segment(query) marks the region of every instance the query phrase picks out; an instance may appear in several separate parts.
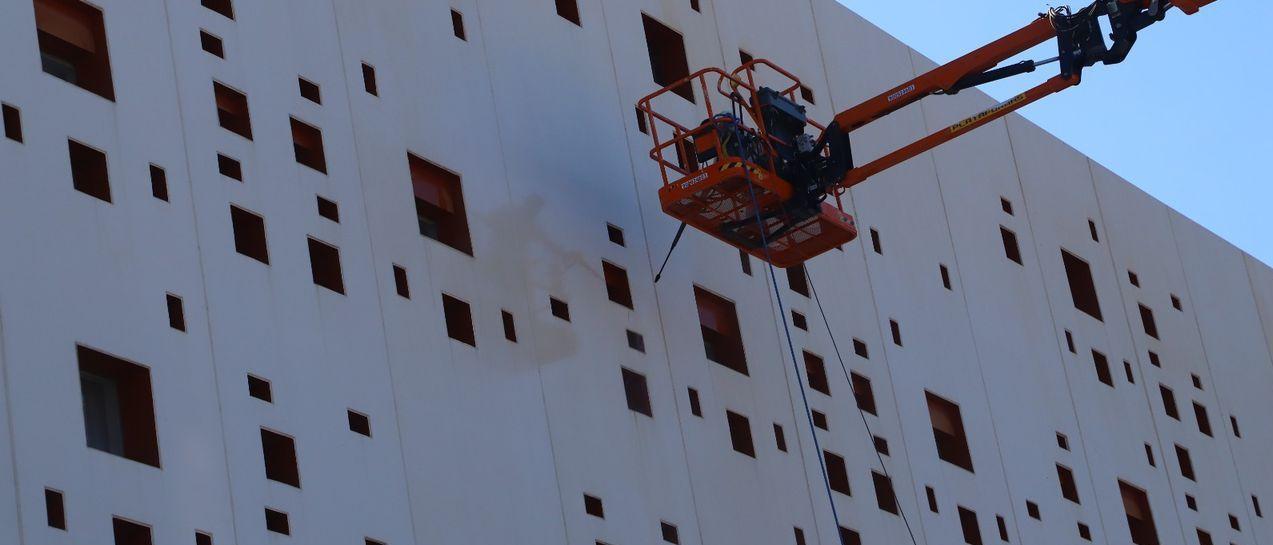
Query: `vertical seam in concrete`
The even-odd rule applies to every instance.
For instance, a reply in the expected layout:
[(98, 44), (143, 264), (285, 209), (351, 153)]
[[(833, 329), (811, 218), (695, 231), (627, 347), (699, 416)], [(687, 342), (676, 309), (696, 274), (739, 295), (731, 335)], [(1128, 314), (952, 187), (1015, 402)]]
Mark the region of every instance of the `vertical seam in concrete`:
[(0, 379), (3, 383), (6, 415), (6, 432), (9, 437), (10, 464), (14, 482), (15, 515), (19, 544), (25, 544), (25, 524), (23, 519), (20, 474), (18, 470), (16, 438), (14, 428), (13, 406), (11, 399), (11, 382), (9, 377), (6, 353), (5, 330), (3, 322), (4, 305), (0, 302)]
[[(474, 3), (478, 34), (481, 44), (482, 61), (486, 71), (493, 114), (494, 129), (500, 150), (501, 167), (504, 172), (504, 179), (510, 201), (513, 195), (511, 179), (507, 164), (498, 98), (495, 87), (495, 75), (491, 67), (487, 42), (482, 31), (481, 3), (477, 0)], [(536, 362), (535, 371), (539, 384), (539, 393), (541, 408), (543, 413), (549, 451), (552, 459), (553, 475), (558, 493), (558, 503), (561, 516), (562, 532), (566, 542), (570, 542), (569, 536), (570, 528), (566, 511), (566, 498), (559, 468), (560, 463), (556, 451), (551, 414), (549, 410), (542, 366)], [(529, 275), (523, 275), (523, 287), (528, 315), (534, 307)], [(526, 329), (530, 334), (532, 346), (538, 346), (539, 338), (532, 327)]]
[[(1211, 364), (1211, 359), (1208, 352), (1206, 338), (1201, 328), (1197, 312), (1193, 310), (1197, 305), (1192, 305), (1190, 310), (1198, 336), (1208, 379), (1213, 389), (1217, 412), (1221, 417), (1219, 428), (1225, 440), (1224, 444), (1227, 448), (1237, 485), (1242, 492), (1241, 503), (1248, 522), (1255, 520), (1250, 511), (1251, 507), (1245, 498), (1250, 494), (1244, 484), (1233, 450), (1233, 446), (1227, 424), (1222, 418), (1227, 412), (1224, 408), (1218, 391)], [(1188, 280), (1189, 276), (1188, 271), (1184, 266), (1183, 257), (1176, 232), (1176, 222), (1173, 218), (1175, 214), (1168, 213), (1168, 219), (1170, 231), (1185, 281), (1185, 289), (1191, 303), (1199, 300), (1193, 296), (1193, 290)], [(1242, 259), (1242, 265), (1250, 287), (1250, 275), (1246, 268), (1245, 258), (1240, 251), (1234, 249)], [(1254, 541), (1259, 544), (1258, 533), (1252, 531)], [(1251, 295), (1253, 304), (1255, 295), (1252, 287)], [(1255, 309), (1258, 317), (1258, 305)]]
[(374, 299), (380, 322), (380, 335), (385, 352), (384, 361), (390, 382), (388, 388), (393, 404), (395, 432), (402, 471), (402, 489), (406, 499), (407, 516), (411, 527), (413, 541), (419, 544), (419, 538), (408, 469), (406, 463), (407, 456), (402, 429), (401, 410), (395, 386), (397, 382), (394, 373), (383, 299), (384, 291), (377, 265), (376, 246), (372, 233), (371, 216), (367, 201), (367, 189), (362, 170), (363, 165), (352, 100), (352, 96), (356, 92), (349, 74), (346, 59), (346, 52), (340, 27), (340, 20), (334, 0), (329, 3), (340, 63), (340, 68), (345, 90), (345, 105), (348, 116), (352, 150), (355, 159), (357, 178), (363, 213), (363, 227), (366, 231), (369, 254), (372, 262), (370, 266), (376, 290)]
[(1244, 265), (1256, 310), (1257, 318), (1261, 326), (1261, 333), (1265, 340), (1265, 350), (1270, 356), (1270, 365), (1273, 366), (1273, 353), (1268, 352), (1273, 349), (1273, 337), (1269, 337), (1270, 333), (1269, 325), (1265, 318), (1264, 313), (1260, 310), (1259, 298), (1255, 286), (1255, 280), (1251, 273), (1251, 269), (1253, 265), (1259, 265), (1258, 261), (1251, 263), (1256, 259), (1248, 254), (1243, 253), (1243, 257)]
[[(1035, 249), (1035, 263), (1040, 285), (1048, 310), (1048, 315), (1059, 356), (1058, 360), (1065, 380), (1066, 395), (1069, 400), (1073, 420), (1083, 447), (1083, 459), (1087, 473), (1087, 479), (1092, 490), (1096, 488), (1089, 456), (1082, 418), (1078, 412), (1069, 367), (1068, 356), (1069, 352), (1062, 342), (1057, 330), (1067, 330), (1060, 322), (1055, 306), (1052, 301), (1037, 239), (1029, 211), (1029, 202), (1013, 138), (1008, 117), (1003, 120), (1003, 125), (1008, 138), (1009, 148), (1016, 173), (1023, 211), (1031, 242)], [(1101, 537), (1108, 541), (1108, 532), (1105, 527), (1104, 518), (1100, 511), (1099, 495), (1093, 493), (1093, 500), (1097, 505), (1098, 518), (1101, 525)], [(1026, 122), (1030, 122), (1022, 117), (1016, 116)], [(1077, 358), (1082, 358), (1076, 354), (1072, 354)]]
[(237, 524), (238, 513), (236, 505), (230, 456), (229, 439), (225, 422), (224, 402), (221, 390), (221, 377), (216, 354), (211, 311), (211, 304), (207, 283), (207, 272), (202, 245), (202, 239), (199, 228), (199, 217), (191, 159), (190, 143), (187, 138), (187, 126), (176, 56), (177, 52), (175, 42), (172, 37), (172, 29), (174, 22), (167, 1), (163, 2), (169, 45), (169, 54), (173, 72), (173, 88), (177, 105), (178, 118), (181, 129), (181, 140), (185, 158), (186, 179), (191, 216), (191, 226), (194, 234), (195, 250), (198, 256), (200, 276), (200, 283), (203, 299), (203, 311), (209, 354), (213, 375), (213, 388), (217, 403), (217, 414), (222, 440), (222, 452), (227, 490), (231, 529), (236, 543), (241, 540)]

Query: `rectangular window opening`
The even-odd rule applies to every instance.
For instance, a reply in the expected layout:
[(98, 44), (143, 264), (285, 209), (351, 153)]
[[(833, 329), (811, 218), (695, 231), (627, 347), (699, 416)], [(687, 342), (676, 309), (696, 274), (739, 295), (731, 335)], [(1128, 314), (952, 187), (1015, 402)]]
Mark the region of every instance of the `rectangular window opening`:
[(378, 96), (378, 88), (375, 67), (365, 62), (362, 62), (361, 69), (365, 92), (373, 96)]
[(604, 279), (609, 300), (629, 309), (633, 309), (634, 305), (627, 272), (622, 268), (607, 262), (603, 261), (602, 266)]
[(965, 543), (969, 545), (983, 545), (976, 513), (961, 506), (957, 508), (962, 532)]
[(510, 312), (502, 310), (501, 315), (502, 323), (506, 340), (514, 343), (518, 342), (514, 317)]
[(350, 431), (366, 437), (371, 437), (372, 433), (369, 416), (360, 412), (349, 409), (347, 411), (347, 420)]
[(1077, 504), (1081, 504), (1081, 502), (1072, 470), (1057, 463), (1056, 467), (1059, 484), (1063, 498)]
[(568, 21), (578, 26), (581, 26), (581, 20), (577, 0), (556, 0), (556, 11), (559, 16)]
[(1164, 385), (1160, 385), (1160, 393), (1164, 407), (1165, 414), (1170, 417), (1176, 420), (1180, 420), (1173, 391)]
[(268, 480), (288, 485), (299, 489), (301, 487), (294, 439), (279, 433), (261, 427), (260, 432), (265, 475)]
[(424, 159), (408, 153), (408, 161), (410, 170), (419, 230), (420, 234), (439, 242), (468, 255), (472, 256), (473, 252), (460, 176)]
[(899, 323), (895, 320), (890, 320), (889, 322), (892, 339), (893, 343), (899, 347), (903, 346)]
[(112, 520), (114, 541), (114, 545), (153, 545), (151, 527), (115, 517)]
[(733, 450), (753, 458), (756, 457), (749, 420), (748, 418), (740, 414), (730, 411), (726, 411), (727, 421)]
[(939, 397), (929, 392), (925, 392), (937, 450), (939, 458), (958, 467), (973, 473), (973, 465), (959, 407), (954, 403)]
[(829, 431), (829, 426), (826, 414), (817, 410), (811, 410), (811, 419), (815, 427), (824, 430)]
[(854, 337), (853, 341), (854, 353), (858, 356), (864, 359), (869, 359), (869, 350), (867, 344), (863, 341)]
[(294, 154), (296, 162), (324, 174), (327, 173), (322, 133), (318, 128), (300, 121), (293, 117), (291, 121), (291, 128)]
[(996, 515), (996, 520), (998, 528), (1001, 541), (1010, 542), (1006, 521), (1003, 516)]
[(271, 532), (283, 535), (290, 535), (290, 527), (288, 515), (283, 512), (268, 508), (264, 509), (266, 525), (266, 529)]
[(946, 265), (942, 264), (943, 265), (939, 265), (940, 276), (942, 281), (943, 287), (948, 290), (953, 290), (949, 270)]
[(1102, 322), (1103, 317), (1092, 275), (1090, 265), (1084, 260), (1062, 249), (1061, 252), (1073, 302), (1075, 308)]
[(468, 303), (444, 293), (442, 297), (444, 316), (448, 338), (476, 347), (476, 343), (471, 313), (471, 307)]
[(603, 501), (598, 497), (587, 494), (584, 494), (583, 499), (584, 501), (585, 513), (595, 517), (604, 519), (604, 510)]
[(554, 297), (550, 297), (550, 311), (553, 316), (567, 322), (571, 321), (569, 305), (566, 302)]
[(803, 263), (787, 268), (786, 271), (789, 287), (795, 293), (808, 297), (810, 296), (810, 292), (805, 269)]
[(100, 151), (73, 140), (68, 140), (69, 157), (73, 186), (76, 190), (108, 203), (112, 202), (106, 154)]
[(184, 315), (183, 300), (179, 297), (170, 293), (166, 295), (166, 305), (170, 328), (183, 332), (186, 331), (186, 323)]
[(1139, 304), (1139, 311), (1144, 331), (1147, 335), (1155, 339), (1159, 338), (1158, 330), (1154, 316), (1153, 311), (1143, 304)]
[(1003, 212), (1009, 215), (1014, 215), (1013, 205), (1011, 201), (1006, 198), (1001, 197), (1001, 208)]
[(242, 167), (240, 162), (223, 154), (218, 154), (217, 158), (218, 168), (218, 172), (224, 176), (239, 181), (243, 181)]
[(1189, 451), (1180, 445), (1174, 445), (1180, 472), (1182, 476), (1192, 481), (1197, 481)]
[(852, 496), (850, 482), (845, 459), (840, 455), (824, 450), (823, 455), (825, 468), (831, 489), (847, 496)]
[(152, 197), (166, 202), (169, 201), (169, 194), (166, 173), (164, 169), (152, 163), (149, 167), (150, 179), (151, 179)]
[(218, 120), (220, 126), (249, 140), (253, 139), (247, 95), (214, 80), (213, 87)]
[(317, 285), (328, 289), (336, 293), (345, 294), (339, 248), (309, 237), (308, 242), (312, 276), (313, 282)]
[(633, 411), (645, 415), (649, 417), (653, 417), (646, 376), (623, 367), (621, 371), (626, 400), (628, 408)]
[(804, 350), (803, 354), (808, 384), (810, 388), (826, 395), (830, 396), (831, 392), (825, 368), (824, 360), (820, 357)]
[(392, 266), (396, 293), (400, 296), (406, 299), (411, 299), (408, 275), (406, 269), (396, 264)]
[(110, 61), (102, 10), (78, 0), (34, 0), (36, 31), (42, 69), (46, 73), (111, 101), (115, 99)]
[(773, 428), (776, 446), (777, 449), (782, 452), (787, 452), (787, 447), (784, 430), (782, 426), (774, 422)]
[(1135, 384), (1136, 383), (1132, 367), (1130, 362), (1124, 359), (1123, 365), (1127, 381), (1131, 384)]
[(45, 488), (45, 497), (46, 520), (49, 527), (61, 530), (67, 530), (63, 493), (56, 490)]
[(646, 352), (644, 337), (640, 334), (630, 330), (626, 331), (627, 340), (629, 348), (642, 353)]
[(259, 215), (231, 205), (230, 208), (234, 242), (236, 252), (268, 265), (269, 259), (265, 231), (264, 219)]
[(1199, 432), (1209, 437), (1213, 437), (1213, 434), (1206, 407), (1194, 401), (1193, 406), (1196, 421)]
[(876, 404), (870, 379), (855, 372), (851, 372), (851, 385), (856, 405), (860, 410), (873, 415), (877, 415)]
[(319, 216), (339, 224), (340, 221), (339, 206), (336, 202), (320, 196), (316, 196), (317, 209)]
[(301, 97), (316, 104), (322, 104), (321, 89), (319, 85), (302, 77), (298, 77), (298, 89)]
[(200, 39), (201, 47), (204, 51), (213, 55), (219, 58), (225, 58), (224, 43), (222, 39), (204, 30), (200, 30)]
[(21, 119), (20, 111), (16, 108), (8, 104), (0, 104), (0, 116), (3, 120), (3, 125), (5, 137), (19, 143), (23, 142)]
[(940, 513), (939, 509), (935, 491), (931, 486), (926, 486), (925, 491), (929, 509), (933, 513)]
[(1001, 237), (1006, 257), (1019, 265), (1023, 265), (1023, 263), (1016, 234), (1005, 227), (1001, 226)]
[(882, 247), (879, 233), (874, 227), (869, 230), (873, 251), (876, 253), (882, 255)]
[(740, 266), (743, 273), (749, 276), (752, 276), (752, 269), (750, 257), (744, 250), (739, 250)]
[(701, 418), (703, 415), (701, 408), (700, 398), (698, 390), (691, 388), (687, 388), (687, 392), (690, 405), (691, 413), (693, 415)]
[(1120, 480), (1119, 484), (1120, 492), (1131, 537), (1131, 542), (1136, 545), (1159, 545), (1154, 520), (1147, 493), (1142, 489)]
[(150, 373), (149, 368), (82, 346), (76, 346), (87, 444), (91, 448), (155, 467), (160, 467)]
[(234, 16), (232, 0), (201, 0), (201, 5), (206, 8), (227, 18), (233, 20)]
[(1111, 371), (1106, 356), (1096, 350), (1092, 350), (1092, 356), (1097, 375), (1099, 381), (1111, 387), (1114, 387)]
[(1153, 448), (1150, 443), (1145, 443), (1144, 447), (1148, 465), (1152, 467), (1156, 467), (1156, 463)]
[(1094, 242), (1100, 242), (1100, 238), (1098, 232), (1097, 226), (1093, 220), (1089, 219), (1087, 223), (1089, 228), (1090, 236)]
[(609, 241), (621, 247), (626, 246), (625, 241), (624, 230), (612, 224), (607, 223), (607, 234)]
[(451, 11), (451, 20), (455, 37), (463, 41), (467, 41), (467, 37), (462, 13), (457, 10), (453, 9)]
[(271, 383), (267, 380), (250, 374), (247, 375), (248, 389), (248, 394), (252, 397), (268, 403), (272, 403), (272, 388)]
[[(684, 41), (681, 34), (643, 13), (642, 17), (653, 80), (660, 86), (667, 87), (689, 76), (690, 72)], [(675, 88), (673, 92), (691, 102), (695, 101), (692, 84), (687, 82)]]
[(706, 358), (744, 375), (748, 374), (745, 353), (734, 303), (696, 286), (694, 290), (700, 322)]
[(895, 515), (899, 513), (899, 508), (897, 498), (890, 478), (878, 472), (872, 472), (873, 485), (876, 493), (877, 505), (879, 509)]
[(808, 325), (806, 316), (798, 311), (792, 310), (791, 313), (791, 318), (793, 326), (799, 329), (806, 331), (808, 330)]

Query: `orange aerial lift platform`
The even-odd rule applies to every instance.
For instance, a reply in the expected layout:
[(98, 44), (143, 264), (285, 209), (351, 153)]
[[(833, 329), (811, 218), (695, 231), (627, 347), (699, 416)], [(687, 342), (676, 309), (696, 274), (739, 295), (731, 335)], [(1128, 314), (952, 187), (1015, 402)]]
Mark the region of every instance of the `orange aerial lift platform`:
[[(766, 60), (756, 59), (731, 72), (716, 68), (703, 69), (642, 99), (637, 106), (655, 143), (650, 155), (658, 163), (664, 183), (658, 194), (664, 213), (780, 268), (791, 267), (855, 239), (858, 233), (852, 217), (844, 211), (841, 197), (848, 189), (892, 167), (1001, 118), (1036, 101), (1079, 84), (1084, 68), (1122, 63), (1134, 45), (1139, 31), (1163, 20), (1173, 8), (1192, 15), (1215, 0), (1100, 0), (1081, 10), (1054, 8), (1023, 28), (966, 55), (838, 114), (830, 124), (823, 126), (809, 119), (800, 101), (800, 79)], [(1060, 73), (1038, 86), (960, 122), (864, 165), (854, 165), (849, 137), (853, 131), (931, 95), (950, 95), (976, 86), (1028, 73), (1055, 61)], [(670, 93), (701, 97), (700, 124), (689, 128), (655, 109), (655, 103)], [(1000, 67), (1006, 60), (1055, 38), (1059, 55), (1043, 61), (1028, 60)], [(1106, 42), (1100, 19), (1106, 18), (1112, 42)], [(683, 100), (674, 111), (684, 111)]]

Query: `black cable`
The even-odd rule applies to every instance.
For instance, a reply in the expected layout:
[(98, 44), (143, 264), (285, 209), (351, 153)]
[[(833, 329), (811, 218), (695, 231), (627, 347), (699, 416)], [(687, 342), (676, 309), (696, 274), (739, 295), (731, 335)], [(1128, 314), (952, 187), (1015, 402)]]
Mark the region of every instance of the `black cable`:
[[(838, 361), (848, 384), (852, 387), (852, 380), (824, 309), (818, 296), (812, 277), (807, 268), (805, 268), (806, 279), (825, 325)], [(910, 537), (912, 545), (918, 545), (915, 536), (896, 493), (894, 493), (894, 501), (899, 515), (902, 519)], [(855, 406), (863, 424), (869, 440), (873, 445), (874, 437), (864, 411), (855, 401)], [(893, 481), (881, 453), (875, 448), (876, 457), (884, 474), (892, 486)]]
[(654, 283), (657, 284), (660, 280), (673, 252), (679, 243), (686, 228), (686, 223), (682, 222), (679, 227), (660, 268), (657, 273), (654, 279)]

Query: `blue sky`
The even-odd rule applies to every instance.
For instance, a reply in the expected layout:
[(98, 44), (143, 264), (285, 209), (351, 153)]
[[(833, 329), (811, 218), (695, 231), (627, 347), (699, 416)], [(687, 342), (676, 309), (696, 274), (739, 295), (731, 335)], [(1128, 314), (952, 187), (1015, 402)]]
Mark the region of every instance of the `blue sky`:
[[(1098, 66), (1085, 72), (1084, 85), (1026, 108), (1023, 115), (1161, 200), (1266, 263), (1273, 265), (1273, 182), (1268, 162), (1273, 161), (1273, 98), (1264, 95), (1273, 85), (1273, 27), (1273, 3), (1266, 0), (1219, 0), (1192, 17), (1173, 9), (1167, 20), (1144, 31), (1127, 62), (1112, 67)], [(838, 0), (845, 5), (937, 62), (947, 62), (1024, 25), (1048, 5), (1045, 0)], [(1044, 77), (1040, 72), (982, 88), (999, 99), (1010, 97)], [(1031, 58), (1041, 59), (1056, 55), (1052, 45)], [(1042, 70), (1052, 74), (1055, 64)]]

